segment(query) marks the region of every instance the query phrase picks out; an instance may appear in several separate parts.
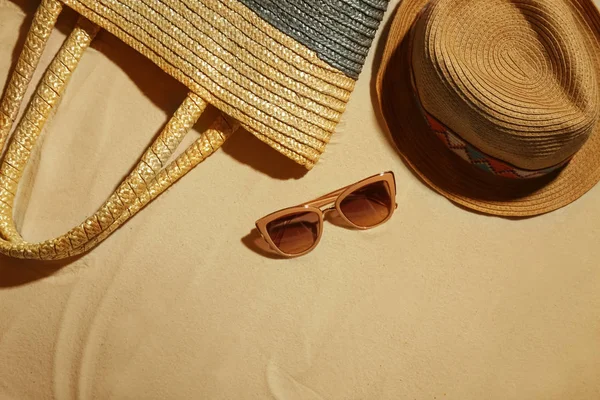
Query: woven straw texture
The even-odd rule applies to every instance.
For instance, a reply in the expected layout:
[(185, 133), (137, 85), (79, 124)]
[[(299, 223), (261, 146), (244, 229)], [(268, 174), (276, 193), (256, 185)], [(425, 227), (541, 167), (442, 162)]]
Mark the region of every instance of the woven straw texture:
[[(344, 109), (387, 3), (383, 0), (307, 1), (298, 3), (259, 1), (235, 2), (180, 0), (43, 0), (35, 15), (23, 49), (0, 103), (0, 151), (9, 143), (0, 168), (0, 253), (19, 258), (50, 260), (70, 257), (91, 249), (218, 148), (240, 124), (282, 153), (310, 169), (320, 156)], [(161, 68), (188, 86), (191, 91), (152, 145), (147, 150), (137, 165), (96, 213), (62, 236), (39, 243), (26, 243), (17, 230), (12, 216), (19, 182), (44, 126), (60, 99), (75, 68), (101, 26), (105, 28), (156, 63)], [(83, 16), (46, 71), (12, 137), (8, 140), (26, 91), (63, 4), (67, 3)], [(168, 163), (178, 146), (210, 102), (223, 112), (208, 130), (172, 162)], [(334, 17), (334, 5), (338, 6), (338, 14)]]
[[(598, 120), (600, 105), (598, 85), (600, 81), (600, 17), (594, 5), (588, 0), (565, 0), (508, 2), (496, 0), (446, 0), (436, 1), (411, 0), (402, 2), (396, 12), (377, 79), (377, 91), (382, 112), (398, 148), (408, 163), (425, 182), (450, 199), (469, 208), (486, 213), (507, 216), (531, 216), (551, 211), (566, 205), (580, 197), (600, 180), (600, 138)], [(531, 170), (548, 168), (574, 156), (564, 169), (540, 178), (517, 181), (495, 176), (468, 164), (450, 151), (433, 133), (422, 116), (421, 107), (472, 145), (490, 155), (520, 168)]]
[(355, 1), (295, 0), (242, 0), (240, 1), (257, 13), (271, 24), (316, 52), (325, 61), (354, 79), (358, 78), (373, 37), (382, 18), (387, 5), (387, 0)]
[[(13, 219), (13, 209), (19, 183), (44, 125), (60, 99), (74, 70), (99, 29), (99, 27), (82, 18), (52, 61), (42, 78), (24, 115), (17, 125), (4, 156), (0, 169), (0, 253), (17, 258), (50, 260), (70, 257), (87, 251), (94, 247), (179, 179), (216, 150), (237, 127), (237, 121), (228, 121), (221, 115), (207, 131), (172, 162), (167, 163), (182, 140), (198, 119), (208, 104), (195, 94), (190, 93), (130, 174), (123, 181), (115, 191), (93, 215), (63, 235), (40, 243), (28, 243), (20, 236)], [(50, 34), (62, 7), (60, 2), (53, 0), (43, 0), (34, 17), (32, 28), (26, 38), (24, 49), (19, 58), (0, 105), (0, 149), (4, 148), (28, 86)]]
[[(65, 4), (112, 33), (146, 56), (205, 100), (236, 119), (249, 131), (287, 156), (310, 169), (320, 157), (344, 110), (374, 34), (388, 1), (374, 0), (314, 1), (297, 2), (192, 0), (63, 0)], [(339, 22), (329, 17), (337, 5)], [(320, 9), (319, 3), (326, 3), (328, 7)]]

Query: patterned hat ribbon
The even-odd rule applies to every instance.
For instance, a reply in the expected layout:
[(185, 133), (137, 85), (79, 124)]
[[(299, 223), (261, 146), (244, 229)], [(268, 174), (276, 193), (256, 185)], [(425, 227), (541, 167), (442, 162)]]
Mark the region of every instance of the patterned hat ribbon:
[[(563, 167), (570, 161), (572, 157), (564, 161), (557, 165), (537, 170), (528, 170), (517, 167), (483, 152), (463, 139), (443, 124), (421, 107), (423, 114), (432, 132), (453, 152), (469, 163), (480, 169), (493, 174), (507, 178), (516, 179), (527, 179), (541, 177), (557, 170)], [(420, 98), (415, 90), (415, 97)]]

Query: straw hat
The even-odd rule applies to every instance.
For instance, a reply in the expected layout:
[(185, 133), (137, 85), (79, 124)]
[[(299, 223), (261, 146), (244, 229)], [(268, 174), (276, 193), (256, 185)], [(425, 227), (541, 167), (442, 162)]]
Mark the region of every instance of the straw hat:
[(379, 102), (388, 127), (404, 159), (427, 184), (451, 200), (473, 210), (503, 216), (529, 216), (549, 212), (571, 203), (592, 188), (600, 179), (600, 15), (591, 0), (528, 0), (519, 2), (499, 0), (403, 0), (397, 10), (391, 26), (376, 84)]

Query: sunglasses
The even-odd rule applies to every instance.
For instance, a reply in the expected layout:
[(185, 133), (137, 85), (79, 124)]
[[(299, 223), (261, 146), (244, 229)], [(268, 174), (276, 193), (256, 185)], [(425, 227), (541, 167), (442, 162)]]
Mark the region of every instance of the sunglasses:
[(313, 250), (319, 242), (323, 231), (324, 214), (329, 211), (336, 210), (346, 223), (355, 228), (363, 230), (373, 228), (389, 220), (397, 206), (395, 202), (396, 188), (394, 174), (389, 171), (365, 179), (327, 194), (309, 202), (277, 211), (258, 220), (256, 226), (263, 238), (275, 252), (284, 257), (294, 257), (301, 256)]

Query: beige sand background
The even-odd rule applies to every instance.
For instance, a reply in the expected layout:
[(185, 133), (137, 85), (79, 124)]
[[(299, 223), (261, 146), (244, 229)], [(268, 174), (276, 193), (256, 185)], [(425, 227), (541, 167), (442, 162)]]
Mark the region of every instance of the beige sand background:
[[(0, 399), (300, 399), (600, 399), (600, 191), (598, 187), (570, 206), (542, 217), (514, 221), (467, 212), (426, 188), (405, 167), (384, 132), (372, 107), (372, 84), (378, 49), (373, 49), (339, 129), (319, 165), (309, 174), (247, 133), (239, 132), (218, 152), (91, 253), (72, 261), (45, 265), (0, 258)], [(184, 88), (148, 61), (106, 33), (101, 33), (75, 73), (63, 102), (44, 135), (39, 155), (28, 171), (28, 187), (19, 194), (18, 222), (25, 237), (36, 241), (62, 233), (95, 210), (133, 164), (184, 96)], [(328, 223), (319, 247), (306, 257), (292, 260), (269, 259), (255, 249), (254, 220), (267, 213), (310, 198), (372, 174), (391, 169), (397, 174), (399, 211), (389, 223), (373, 231), (359, 232)], [(4, 83), (37, 2), (33, 0), (1, 0), (0, 5), (0, 83)], [(67, 12), (49, 46), (56, 49), (76, 16)]]

